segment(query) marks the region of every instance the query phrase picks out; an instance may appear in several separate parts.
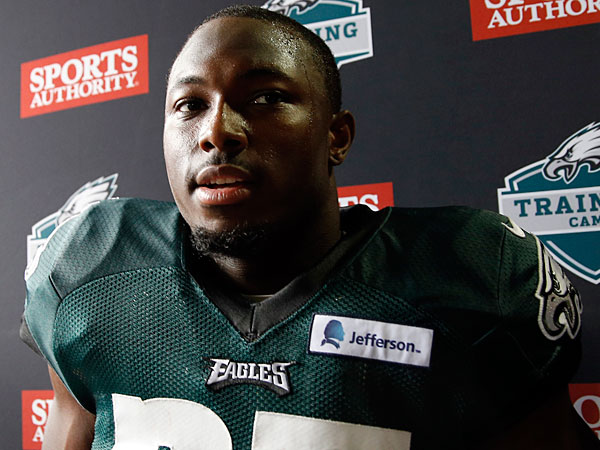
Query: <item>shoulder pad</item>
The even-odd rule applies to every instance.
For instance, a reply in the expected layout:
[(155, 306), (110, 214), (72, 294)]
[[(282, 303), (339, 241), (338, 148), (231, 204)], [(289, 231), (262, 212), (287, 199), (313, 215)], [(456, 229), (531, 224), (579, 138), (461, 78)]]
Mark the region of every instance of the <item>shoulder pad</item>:
[(83, 213), (62, 225), (50, 239), (40, 259), (40, 268), (36, 269), (36, 275), (27, 284), (34, 283), (38, 276), (37, 272), (42, 270), (42, 278), (49, 277), (59, 297), (63, 298), (78, 287), (94, 279), (114, 273), (145, 267), (153, 267), (169, 265), (181, 265), (180, 216), (176, 207), (172, 203), (135, 199), (116, 199), (101, 202), (91, 207)]

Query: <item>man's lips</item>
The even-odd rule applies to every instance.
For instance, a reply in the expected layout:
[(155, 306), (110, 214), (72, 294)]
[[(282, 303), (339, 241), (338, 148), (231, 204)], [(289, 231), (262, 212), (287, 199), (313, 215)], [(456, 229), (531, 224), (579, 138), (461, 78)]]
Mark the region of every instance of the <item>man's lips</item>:
[(244, 201), (250, 196), (251, 192), (250, 186), (253, 182), (253, 178), (249, 172), (237, 166), (229, 165), (212, 165), (201, 170), (194, 179), (194, 193), (201, 204), (210, 206), (227, 205), (235, 204)]

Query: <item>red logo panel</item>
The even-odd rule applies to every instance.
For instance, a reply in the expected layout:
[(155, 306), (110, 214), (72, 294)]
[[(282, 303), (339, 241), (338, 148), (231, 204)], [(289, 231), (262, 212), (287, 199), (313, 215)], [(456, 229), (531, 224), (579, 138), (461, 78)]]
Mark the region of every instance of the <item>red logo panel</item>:
[(54, 392), (51, 390), (24, 390), (22, 393), (22, 437), (24, 450), (40, 450), (43, 442), (43, 435), (48, 416), (49, 407), (54, 397)]
[(593, 383), (591, 384), (569, 384), (569, 391), (571, 400), (575, 409), (600, 439), (600, 383)]
[(141, 94), (148, 92), (148, 39), (146, 34), (75, 50), (21, 64), (21, 118), (29, 117), (75, 107)]
[(555, 0), (551, 1), (527, 0), (470, 0), (470, 4), (472, 24), (472, 33), (474, 41), (575, 26), (600, 22), (600, 0)]
[(394, 206), (393, 193), (393, 186), (392, 182), (379, 183), (342, 187), (338, 187), (338, 198), (340, 207), (344, 207), (359, 204), (363, 204), (368, 206), (374, 210), (378, 210), (388, 206)]

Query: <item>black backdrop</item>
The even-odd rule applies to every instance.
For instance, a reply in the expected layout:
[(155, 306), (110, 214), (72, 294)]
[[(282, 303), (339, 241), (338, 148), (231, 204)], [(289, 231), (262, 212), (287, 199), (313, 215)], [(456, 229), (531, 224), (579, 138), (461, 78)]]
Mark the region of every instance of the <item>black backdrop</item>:
[[(55, 1), (6, 1), (0, 8), (0, 85), (3, 91), (0, 106), (0, 140), (1, 243), (0, 268), (2, 292), (0, 367), (2, 449), (21, 449), (21, 390), (50, 389), (44, 362), (18, 340), (18, 326), (24, 298), (23, 272), (26, 261), (26, 236), (35, 222), (57, 210), (78, 187), (105, 174), (119, 173), (117, 196), (171, 199), (162, 159), (162, 129), (165, 74), (186, 36), (204, 16), (233, 2), (224, 0), (196, 1), (153, 0)], [(357, 137), (350, 156), (336, 175), (341, 186), (393, 181), (396, 206), (422, 206), (464, 204), (498, 211), (497, 189), (503, 187), (505, 175), (546, 157), (566, 138), (589, 123), (600, 119), (600, 60), (597, 56), (600, 28), (595, 24), (472, 42), (470, 9), (467, 1), (364, 0), (371, 9), (374, 57), (342, 66), (344, 106), (354, 112), (358, 123)], [(19, 118), (21, 63), (76, 49), (147, 33), (149, 50), (149, 93), (27, 118)], [(594, 324), (600, 317), (599, 286), (571, 274), (585, 301), (583, 333), (585, 357), (575, 382), (600, 383), (600, 330)]]

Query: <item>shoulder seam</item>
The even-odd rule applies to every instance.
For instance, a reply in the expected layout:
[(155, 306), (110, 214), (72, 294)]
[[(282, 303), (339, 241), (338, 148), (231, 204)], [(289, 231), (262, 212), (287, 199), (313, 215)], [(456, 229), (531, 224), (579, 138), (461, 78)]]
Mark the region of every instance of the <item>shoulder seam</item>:
[[(61, 303), (65, 299), (81, 289), (87, 286), (91, 283), (97, 282), (104, 279), (118, 275), (137, 272), (141, 270), (154, 269), (161, 269), (170, 268), (181, 271), (187, 273), (184, 268), (173, 265), (165, 265), (163, 266), (155, 266), (143, 267), (106, 274), (89, 280), (86, 280), (83, 284), (79, 285), (74, 289), (67, 293), (62, 298), (57, 291), (57, 296), (61, 299)], [(52, 285), (56, 292), (56, 288), (53, 281), (51, 277), (49, 277)]]
[(336, 278), (342, 281), (347, 280), (361, 285), (369, 289), (371, 289), (379, 293), (391, 296), (404, 302), (412, 308), (416, 310), (421, 314), (436, 323), (438, 327), (448, 334), (448, 336), (452, 335), (451, 331), (448, 328), (438, 317), (432, 314), (428, 311), (424, 309), (419, 308), (398, 295), (383, 289), (368, 284), (363, 281), (352, 278), (346, 275), (341, 275)]

